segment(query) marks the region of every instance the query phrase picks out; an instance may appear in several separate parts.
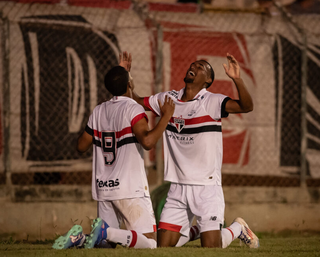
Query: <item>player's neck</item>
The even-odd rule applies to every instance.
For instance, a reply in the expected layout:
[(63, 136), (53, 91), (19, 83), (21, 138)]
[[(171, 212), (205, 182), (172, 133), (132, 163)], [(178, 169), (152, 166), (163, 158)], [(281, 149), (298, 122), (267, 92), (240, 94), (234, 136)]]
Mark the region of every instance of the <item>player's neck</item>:
[(133, 98), (132, 91), (130, 88), (128, 88), (125, 94), (121, 95), (123, 96), (130, 97), (128, 98)]
[(198, 86), (200, 87), (193, 86), (195, 85), (191, 86), (188, 84), (186, 84), (183, 96), (181, 98), (182, 101), (186, 102), (194, 99), (194, 97), (205, 87)]

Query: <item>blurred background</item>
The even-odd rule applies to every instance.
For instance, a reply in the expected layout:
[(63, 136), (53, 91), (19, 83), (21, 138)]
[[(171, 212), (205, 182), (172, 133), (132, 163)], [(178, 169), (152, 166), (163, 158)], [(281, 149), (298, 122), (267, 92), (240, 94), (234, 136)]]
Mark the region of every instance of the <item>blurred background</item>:
[[(254, 100), (254, 111), (248, 114), (231, 115), (223, 121), (224, 156), (222, 174), (226, 205), (226, 224), (230, 223), (236, 216), (243, 216), (253, 230), (271, 232), (286, 230), (320, 231), (320, 1), (314, 0), (257, 1), (253, 0), (207, 0), (199, 1), (177, 0), (125, 1), (99, 0), (16, 0), (18, 1), (0, 1), (0, 194), (0, 236), (12, 235), (19, 239), (31, 238), (36, 239), (53, 238), (55, 234), (64, 233), (74, 223), (83, 224), (85, 231), (96, 216), (96, 204), (91, 197), (91, 151), (81, 155), (75, 150), (77, 138), (84, 129), (91, 112), (98, 103), (111, 98), (103, 84), (103, 77), (110, 68), (118, 64), (119, 51), (128, 51), (133, 55), (132, 74), (138, 94), (144, 96), (172, 89), (178, 90), (184, 87), (183, 78), (191, 62), (200, 59), (208, 60), (215, 70), (215, 80), (209, 91), (237, 98), (236, 88), (224, 72), (222, 64), (226, 62), (226, 53), (234, 55), (241, 67), (241, 74)], [(163, 183), (163, 164), (162, 141), (155, 148), (145, 153), (145, 165), (148, 176), (156, 217), (160, 214), (166, 195), (168, 184)], [(151, 128), (157, 119), (152, 113), (148, 113)]]

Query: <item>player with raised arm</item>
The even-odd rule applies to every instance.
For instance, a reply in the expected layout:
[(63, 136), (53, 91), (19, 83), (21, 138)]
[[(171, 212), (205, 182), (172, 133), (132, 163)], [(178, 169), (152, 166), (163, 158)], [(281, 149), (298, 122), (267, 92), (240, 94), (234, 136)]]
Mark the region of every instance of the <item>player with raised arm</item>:
[[(128, 64), (127, 55), (122, 58), (120, 54), (120, 65), (111, 69), (105, 76), (105, 85), (108, 91), (113, 95), (112, 99), (97, 106), (93, 111), (86, 126), (85, 130), (79, 138), (77, 148), (79, 152), (86, 152), (93, 145), (92, 182), (92, 198), (97, 201), (98, 217), (93, 223), (91, 232), (89, 236), (83, 235), (81, 226), (76, 225), (65, 235), (58, 238), (52, 247), (56, 249), (64, 249), (75, 246), (83, 246), (87, 248), (92, 248), (106, 241), (115, 243), (134, 248), (156, 248), (156, 224), (149, 192), (148, 183), (144, 166), (143, 153), (143, 148), (147, 150), (153, 148), (165, 129), (174, 111), (175, 105), (169, 96), (158, 102), (161, 119), (153, 129), (149, 131), (146, 113), (142, 106), (132, 99), (133, 85), (129, 80)], [(120, 222), (124, 223), (127, 230), (119, 229)]]
[[(259, 240), (242, 218), (238, 218), (227, 228), (223, 228), (225, 205), (221, 179), (222, 156), (223, 152), (221, 119), (226, 117), (231, 113), (245, 113), (253, 111), (253, 101), (240, 76), (240, 66), (234, 57), (228, 53), (227, 56), (228, 64), (223, 64), (226, 73), (233, 81), (238, 91), (239, 99), (234, 100), (224, 95), (211, 93), (207, 90), (214, 80), (214, 72), (210, 64), (204, 60), (199, 60), (192, 63), (187, 71), (184, 79), (185, 87), (179, 91), (174, 90), (157, 94), (149, 97), (140, 97), (134, 93), (133, 98), (147, 110), (151, 110), (158, 115), (162, 115), (158, 101), (162, 101), (168, 96), (172, 98), (175, 104), (175, 110), (173, 116), (170, 120), (163, 136), (164, 148), (164, 180), (172, 182), (161, 214), (158, 231), (158, 246), (163, 247), (183, 245), (191, 239), (192, 234), (194, 239), (200, 237), (202, 247), (227, 247), (235, 238), (239, 238), (248, 246), (252, 248), (259, 248)], [(191, 227), (193, 217), (196, 217), (197, 223), (196, 229)]]

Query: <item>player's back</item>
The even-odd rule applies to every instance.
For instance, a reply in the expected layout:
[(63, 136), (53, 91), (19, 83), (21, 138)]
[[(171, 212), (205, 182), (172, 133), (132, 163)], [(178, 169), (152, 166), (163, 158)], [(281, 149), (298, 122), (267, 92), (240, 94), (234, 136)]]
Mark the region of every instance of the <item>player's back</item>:
[[(135, 194), (141, 196), (147, 183), (144, 167), (143, 152), (143, 148), (138, 142), (132, 130), (135, 123), (146, 116), (144, 109), (131, 98), (121, 96), (119, 97), (114, 97), (109, 101), (103, 103), (95, 108), (89, 120), (88, 125), (92, 126), (94, 136), (93, 139), (94, 148), (93, 153), (93, 173), (94, 179), (92, 184), (96, 189), (92, 196), (98, 200), (119, 199), (129, 194)], [(117, 193), (113, 193), (116, 189)]]
[(114, 100), (114, 98), (101, 104), (99, 109), (98, 116), (96, 121), (100, 131), (121, 131), (125, 128), (131, 126), (130, 113), (129, 113), (131, 108), (132, 109), (134, 104), (130, 101), (119, 101), (119, 96), (118, 99)]

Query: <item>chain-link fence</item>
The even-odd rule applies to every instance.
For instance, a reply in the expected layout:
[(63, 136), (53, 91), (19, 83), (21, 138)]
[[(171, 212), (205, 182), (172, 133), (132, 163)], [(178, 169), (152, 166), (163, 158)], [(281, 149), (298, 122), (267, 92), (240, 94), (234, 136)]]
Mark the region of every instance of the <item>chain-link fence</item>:
[[(221, 63), (226, 63), (226, 53), (232, 53), (240, 63), (242, 77), (254, 100), (254, 111), (248, 114), (231, 115), (223, 121), (224, 147), (223, 172), (223, 184), (229, 186), (275, 186), (296, 187), (306, 183), (309, 187), (320, 185), (320, 44), (320, 15), (290, 17), (278, 7), (279, 16), (270, 16), (264, 13), (222, 12), (199, 10), (197, 5), (173, 5), (140, 3), (125, 1), (80, 1), (53, 2), (49, 4), (30, 3), (0, 2), (1, 20), (1, 141), (0, 184), (9, 186), (24, 185), (91, 185), (91, 152), (81, 155), (75, 149), (77, 138), (84, 128), (91, 111), (100, 102), (111, 97), (103, 85), (103, 76), (110, 68), (118, 63), (118, 54), (122, 51), (132, 52), (133, 58), (132, 73), (138, 95), (145, 96), (165, 90), (179, 90), (184, 86), (183, 77), (190, 64), (197, 59), (206, 59), (215, 69), (215, 81), (209, 91), (225, 94), (237, 99), (237, 93), (231, 80), (225, 74)], [(145, 157), (151, 188), (162, 183), (162, 150), (160, 142), (156, 151), (146, 152)], [(150, 113), (151, 127), (155, 120)]]

